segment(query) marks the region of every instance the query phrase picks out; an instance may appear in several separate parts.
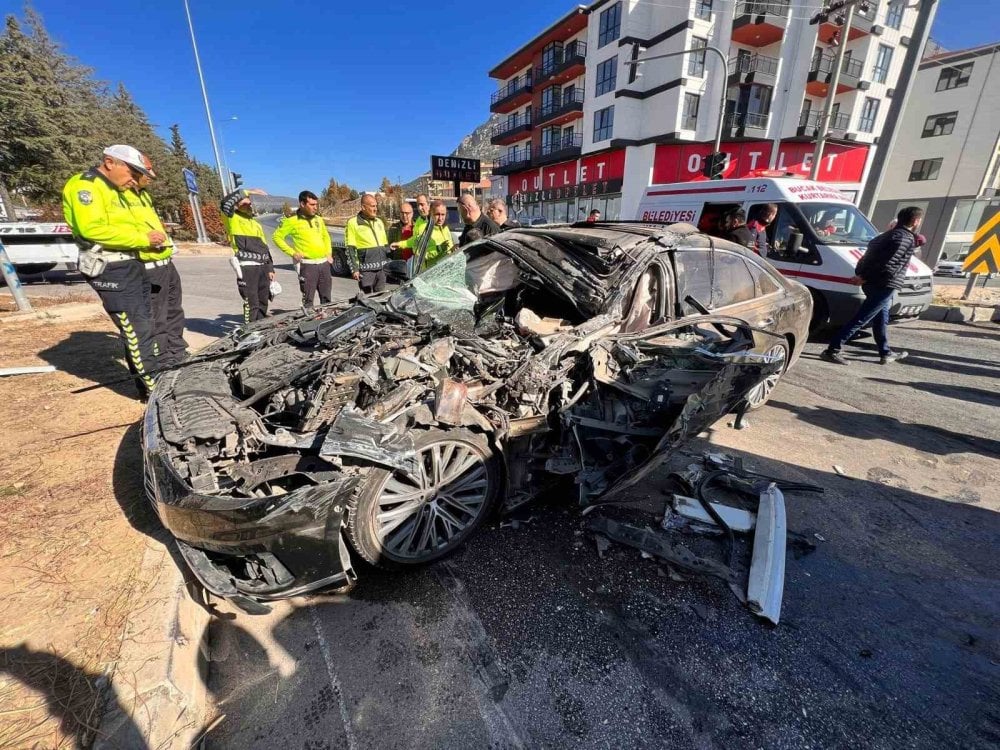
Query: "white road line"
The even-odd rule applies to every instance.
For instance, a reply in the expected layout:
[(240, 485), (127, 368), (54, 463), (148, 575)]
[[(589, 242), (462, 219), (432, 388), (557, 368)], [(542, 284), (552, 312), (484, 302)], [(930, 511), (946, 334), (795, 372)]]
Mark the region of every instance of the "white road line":
[(309, 615), (316, 633), (326, 667), (331, 686), (337, 698), (345, 734), (346, 742), (348, 750), (357, 750), (358, 745), (353, 734), (351, 723), (343, 693), (342, 687), (334, 671), (330, 648), (321, 628), (320, 622), (314, 606), (309, 606)]

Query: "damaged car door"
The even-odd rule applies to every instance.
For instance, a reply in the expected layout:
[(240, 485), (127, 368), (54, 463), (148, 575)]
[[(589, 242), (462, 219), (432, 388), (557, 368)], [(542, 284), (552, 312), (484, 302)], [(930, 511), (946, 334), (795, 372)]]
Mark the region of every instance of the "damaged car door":
[(586, 395), (562, 414), (563, 428), (572, 434), (579, 455), (578, 479), (581, 503), (586, 505), (599, 496), (609, 497), (635, 484), (662, 462), (673, 450), (734, 409), (761, 380), (781, 370), (782, 359), (755, 351), (761, 334), (742, 320), (723, 316), (698, 316), (656, 326), (637, 334), (623, 333), (602, 337), (588, 349), (585, 363), (590, 387)]

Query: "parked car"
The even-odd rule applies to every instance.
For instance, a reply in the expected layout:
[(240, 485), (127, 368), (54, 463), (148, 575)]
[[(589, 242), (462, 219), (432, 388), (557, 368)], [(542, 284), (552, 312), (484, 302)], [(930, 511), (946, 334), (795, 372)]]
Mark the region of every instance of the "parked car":
[(678, 447), (748, 399), (761, 404), (805, 343), (812, 306), (809, 292), (737, 246), (711, 240), (691, 226), (655, 227), (624, 224), (512, 230), (468, 245), (396, 290), (289, 314), (243, 327), (159, 379), (144, 415), (143, 446), (147, 493), (164, 525), (172, 532), (187, 563), (208, 590), (254, 612), (266, 601), (353, 582), (352, 555), (385, 568), (404, 567), (437, 560), (467, 541), (497, 506), (509, 512), (560, 482), (572, 480), (583, 506), (625, 492)]
[(942, 260), (937, 263), (934, 270), (934, 275), (949, 276), (964, 278), (968, 277), (969, 273), (963, 270), (964, 261), (966, 256), (964, 255), (958, 258), (950, 260)]

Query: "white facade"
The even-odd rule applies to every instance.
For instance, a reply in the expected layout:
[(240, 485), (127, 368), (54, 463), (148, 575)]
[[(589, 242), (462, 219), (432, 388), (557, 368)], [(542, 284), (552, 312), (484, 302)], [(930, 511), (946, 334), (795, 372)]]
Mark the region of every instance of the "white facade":
[[(888, 112), (892, 90), (900, 74), (918, 12), (903, 0), (870, 0), (866, 13), (856, 12), (849, 38), (834, 20), (810, 26), (809, 19), (817, 12), (818, 0), (598, 0), (561, 20), (535, 38), (539, 50), (559, 36), (559, 26), (585, 20), (586, 27), (566, 26), (565, 45), (577, 39), (586, 41), (585, 69), (574, 84), (584, 92), (582, 117), (569, 123), (573, 133), (582, 132), (582, 144), (573, 158), (622, 149), (626, 152), (620, 202), (614, 204), (621, 218), (633, 218), (642, 192), (652, 181), (701, 179), (700, 170), (679, 170), (677, 178), (668, 179), (662, 163), (685, 144), (712, 144), (721, 120), (723, 150), (731, 155), (727, 176), (767, 169), (806, 175), (823, 108), (838, 44), (846, 44), (847, 53), (828, 133), (831, 141), (819, 179), (833, 182), (850, 195), (859, 196)], [(523, 174), (524, 168), (543, 168), (546, 162), (535, 158), (540, 142), (537, 126), (515, 142), (505, 139), (500, 174)], [(532, 48), (530, 42), (491, 72), (501, 91), (514, 77), (532, 69), (525, 56)], [(628, 61), (689, 50), (701, 44), (722, 50), (727, 66), (713, 53), (685, 54), (631, 66)], [(851, 169), (836, 169), (826, 163), (850, 151)], [(677, 155), (694, 165), (708, 152)], [(537, 86), (532, 117), (539, 121)], [(576, 215), (572, 206), (554, 215)], [(615, 72), (613, 86), (606, 85), (611, 67)], [(522, 104), (514, 114), (523, 118), (526, 106)], [(613, 118), (612, 128), (598, 127)]]
[(923, 231), (929, 240), (924, 253), (928, 261), (935, 262), (945, 253), (952, 259), (966, 252), (985, 210), (1000, 203), (996, 196), (1000, 188), (1000, 100), (996, 95), (1000, 88), (1000, 43), (973, 49), (939, 54), (922, 61), (910, 93), (875, 211), (876, 221), (887, 222), (903, 205), (917, 205), (926, 209)]

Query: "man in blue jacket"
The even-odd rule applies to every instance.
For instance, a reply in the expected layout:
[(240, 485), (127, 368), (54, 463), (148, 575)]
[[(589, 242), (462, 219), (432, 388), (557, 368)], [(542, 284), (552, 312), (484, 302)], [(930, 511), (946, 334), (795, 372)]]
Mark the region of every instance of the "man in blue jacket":
[(866, 298), (855, 317), (840, 330), (820, 356), (824, 361), (845, 365), (849, 363), (840, 352), (843, 344), (871, 322), (874, 336), (879, 350), (880, 363), (884, 365), (903, 359), (908, 353), (904, 351), (894, 352), (890, 349), (887, 336), (890, 306), (895, 292), (902, 288), (906, 270), (912, 256), (918, 245), (916, 233), (923, 218), (923, 210), (918, 207), (907, 207), (900, 211), (894, 228), (879, 235), (870, 241), (864, 255), (857, 263), (853, 282), (861, 285)]

